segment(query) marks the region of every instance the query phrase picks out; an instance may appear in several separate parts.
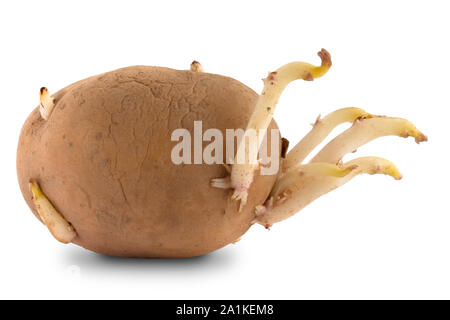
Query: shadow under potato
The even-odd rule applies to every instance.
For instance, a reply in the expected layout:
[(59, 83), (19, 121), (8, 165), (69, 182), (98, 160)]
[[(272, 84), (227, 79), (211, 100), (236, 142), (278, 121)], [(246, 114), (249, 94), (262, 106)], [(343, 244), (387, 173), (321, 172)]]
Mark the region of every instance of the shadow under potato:
[(133, 258), (109, 256), (74, 247), (72, 250), (63, 250), (62, 263), (68, 266), (77, 266), (83, 274), (95, 273), (99, 272), (106, 273), (113, 271), (132, 273), (139, 272), (148, 273), (149, 271), (166, 273), (164, 272), (181, 271), (185, 272), (194, 271), (216, 270), (228, 268), (236, 261), (235, 250), (224, 249), (204, 255), (194, 257), (177, 259), (157, 258)]

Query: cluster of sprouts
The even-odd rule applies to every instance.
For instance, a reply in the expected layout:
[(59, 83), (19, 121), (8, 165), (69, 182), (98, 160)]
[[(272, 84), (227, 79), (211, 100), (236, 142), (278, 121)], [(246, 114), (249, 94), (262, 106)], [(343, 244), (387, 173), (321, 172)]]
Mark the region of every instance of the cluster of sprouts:
[[(293, 215), (317, 198), (342, 185), (357, 175), (362, 173), (375, 174), (381, 173), (389, 175), (396, 179), (401, 179), (401, 175), (395, 165), (385, 159), (377, 157), (362, 157), (344, 163), (342, 160), (345, 155), (372, 140), (383, 136), (394, 135), (405, 138), (412, 136), (418, 144), (428, 138), (410, 122), (404, 119), (391, 117), (373, 115), (359, 108), (344, 108), (333, 112), (323, 118), (318, 117), (311, 130), (287, 155), (283, 162), (283, 167), (266, 202), (255, 207), (255, 222), (268, 228), (273, 224), (283, 220)], [(300, 79), (311, 81), (324, 75), (332, 65), (330, 54), (323, 48), (318, 54), (322, 61), (320, 66), (316, 66), (302, 62), (289, 63), (271, 73), (264, 79), (264, 87), (259, 97), (254, 111), (245, 130), (256, 130), (267, 129), (272, 119), (279, 97), (287, 85), (294, 80)], [(212, 186), (219, 187), (227, 186), (233, 189), (232, 199), (240, 201), (239, 212), (246, 205), (249, 189), (253, 181), (258, 165), (250, 158), (258, 155), (254, 153), (249, 153), (243, 138), (237, 150), (244, 148), (249, 160), (243, 164), (232, 164), (230, 177), (216, 178), (211, 181)], [(303, 162), (306, 158), (330, 133), (337, 125), (350, 121), (352, 126), (332, 140), (307, 163)], [(231, 180), (226, 184), (221, 182)]]

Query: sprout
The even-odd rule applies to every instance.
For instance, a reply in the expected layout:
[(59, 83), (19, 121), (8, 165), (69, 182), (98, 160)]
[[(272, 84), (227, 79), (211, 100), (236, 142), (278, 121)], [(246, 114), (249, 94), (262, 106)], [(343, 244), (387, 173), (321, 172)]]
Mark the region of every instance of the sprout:
[(44, 120), (48, 120), (49, 117), (53, 110), (54, 106), (54, 100), (50, 95), (48, 89), (44, 87), (43, 86), (40, 90), (40, 106), (39, 110), (41, 115)]
[[(318, 54), (322, 61), (321, 66), (314, 66), (308, 63), (302, 62), (295, 62), (284, 65), (275, 71), (268, 74), (267, 78), (263, 79), (264, 87), (259, 97), (253, 113), (247, 125), (246, 132), (246, 137), (250, 131), (257, 132), (267, 129), (271, 121), (280, 96), (287, 85), (294, 80), (302, 79), (307, 81), (311, 81), (322, 76), (328, 71), (331, 66), (331, 55), (323, 48)], [(257, 152), (250, 153), (245, 143), (246, 139), (244, 137), (238, 147), (238, 154), (245, 154), (246, 163), (242, 164), (235, 160), (231, 173), (231, 186), (234, 190), (232, 197), (233, 200), (240, 200), (240, 212), (247, 201), (248, 190), (253, 180), (254, 172), (258, 167), (257, 160)]]
[(310, 203), (321, 196), (335, 189), (349, 181), (357, 175), (365, 173), (372, 174), (384, 174), (389, 175), (398, 180), (402, 178), (402, 176), (394, 164), (389, 161), (382, 158), (374, 157), (363, 157), (355, 159), (343, 164), (341, 168), (336, 165), (321, 163), (313, 163), (297, 167), (291, 170), (277, 181), (266, 203), (255, 208), (256, 219), (255, 222), (268, 227), (275, 223), (286, 219), (290, 217)]
[(204, 72), (202, 65), (197, 61), (194, 60), (191, 64), (190, 66), (190, 70), (194, 72)]
[(30, 189), (33, 197), (33, 201), (35, 206), (42, 221), (47, 227), (53, 236), (59, 241), (63, 243), (68, 243), (72, 242), (77, 235), (72, 225), (68, 222), (65, 219), (55, 208), (42, 191), (39, 185), (35, 180), (31, 180), (29, 184)]

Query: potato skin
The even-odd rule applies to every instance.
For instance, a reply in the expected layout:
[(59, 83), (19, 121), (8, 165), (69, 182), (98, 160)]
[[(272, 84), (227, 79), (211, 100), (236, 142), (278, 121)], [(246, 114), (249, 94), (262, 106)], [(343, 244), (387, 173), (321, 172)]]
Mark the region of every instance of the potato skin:
[[(248, 230), (254, 217), (253, 206), (263, 203), (270, 191), (276, 176), (257, 176), (250, 190), (248, 202), (241, 214), (237, 212), (237, 203), (229, 199), (231, 191), (210, 187), (210, 179), (228, 175), (222, 165), (174, 165), (171, 161), (171, 149), (178, 143), (170, 141), (171, 132), (178, 128), (186, 128), (193, 134), (193, 120), (203, 120), (203, 131), (209, 128), (219, 128), (224, 134), (226, 128), (245, 128), (256, 102), (257, 94), (245, 85), (231, 78), (207, 73), (197, 73), (158, 67), (134, 66), (94, 76), (73, 84), (54, 94), (55, 108), (47, 122), (40, 118), (38, 107), (33, 111), (22, 128), (17, 154), (17, 168), (19, 184), (24, 198), (38, 219), (27, 184), (31, 178), (37, 179), (43, 191), (55, 206), (74, 227), (78, 236), (73, 242), (95, 252), (116, 256), (139, 257), (190, 257), (205, 254), (218, 249), (236, 240)], [(269, 128), (278, 128), (273, 120)]]

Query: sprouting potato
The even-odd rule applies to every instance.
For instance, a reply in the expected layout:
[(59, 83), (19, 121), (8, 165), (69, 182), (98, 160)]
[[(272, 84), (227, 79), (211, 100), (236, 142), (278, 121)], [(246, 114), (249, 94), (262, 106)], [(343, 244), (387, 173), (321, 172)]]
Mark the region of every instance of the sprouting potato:
[[(343, 157), (367, 142), (385, 135), (412, 136), (417, 142), (426, 141), (426, 136), (405, 119), (372, 115), (359, 108), (344, 108), (316, 120), (311, 131), (287, 153), (287, 140), (276, 135), (278, 127), (272, 117), (283, 89), (292, 81), (299, 79), (310, 81), (323, 76), (331, 66), (330, 54), (323, 48), (319, 53), (322, 63), (316, 66), (301, 62), (290, 63), (269, 74), (264, 80), (264, 89), (260, 95), (235, 79), (204, 72), (201, 64), (194, 60), (189, 70), (176, 70), (158, 67), (137, 66), (120, 69), (81, 80), (53, 94), (45, 88), (40, 89), (40, 104), (30, 115), (22, 128), (17, 155), (17, 168), (20, 187), (26, 201), (37, 218), (44, 223), (55, 238), (64, 243), (71, 242), (93, 251), (109, 255), (133, 257), (190, 257), (208, 253), (238, 240), (254, 223), (268, 227), (293, 215), (315, 199), (345, 183), (360, 173), (384, 173), (400, 180), (401, 174), (390, 161), (376, 157), (365, 157), (343, 162)], [(202, 130), (216, 129), (225, 136), (227, 129), (241, 129), (246, 131), (267, 132), (266, 141), (280, 142), (274, 145), (267, 143), (267, 152), (279, 166), (272, 174), (262, 174), (264, 166), (258, 152), (250, 152), (245, 139), (237, 140), (229, 156), (224, 143), (221, 162), (186, 164), (172, 161), (173, 151), (179, 142), (173, 140), (172, 133), (181, 127), (195, 137), (196, 124), (201, 121)], [(345, 122), (354, 123), (351, 127), (329, 143), (308, 163), (303, 162), (309, 153), (338, 125)], [(262, 148), (262, 133), (258, 133), (256, 151)], [(209, 141), (199, 141), (204, 151)], [(245, 156), (243, 162), (238, 160), (238, 154)], [(189, 157), (198, 160), (197, 155), (189, 153)]]

